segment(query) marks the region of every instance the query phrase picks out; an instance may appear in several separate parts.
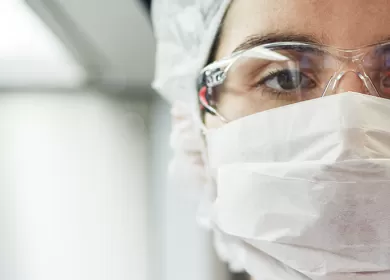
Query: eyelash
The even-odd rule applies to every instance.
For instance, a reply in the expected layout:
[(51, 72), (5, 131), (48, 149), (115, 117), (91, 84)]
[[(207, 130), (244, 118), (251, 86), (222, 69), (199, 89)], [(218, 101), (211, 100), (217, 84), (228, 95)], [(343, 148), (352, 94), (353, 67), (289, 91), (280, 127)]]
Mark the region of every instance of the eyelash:
[[(264, 89), (264, 85), (267, 81), (271, 80), (279, 75), (285, 71), (285, 69), (280, 69), (282, 70), (273, 70), (271, 71), (263, 78), (256, 84), (257, 88), (261, 91), (261, 94), (264, 94), (273, 95), (277, 97), (284, 96), (290, 96), (295, 92), (293, 91), (278, 91), (274, 89), (270, 88)], [(307, 76), (307, 75), (303, 74), (306, 78), (314, 80)]]
[(266, 81), (276, 77), (276, 76), (282, 72), (282, 70), (272, 70), (274, 71), (270, 71), (267, 76), (263, 78), (258, 82), (256, 83), (256, 87), (259, 89), (261, 94), (263, 95), (267, 94), (268, 95), (272, 95), (277, 97), (277, 98), (281, 96), (291, 95), (291, 92), (285, 92), (279, 91), (269, 88), (268, 87), (266, 91), (264, 88), (264, 85)]
[(276, 76), (280, 74), (285, 70), (274, 70), (270, 71), (267, 75), (268, 76), (266, 76), (259, 81), (258, 84), (263, 84), (267, 81), (273, 78), (278, 77)]

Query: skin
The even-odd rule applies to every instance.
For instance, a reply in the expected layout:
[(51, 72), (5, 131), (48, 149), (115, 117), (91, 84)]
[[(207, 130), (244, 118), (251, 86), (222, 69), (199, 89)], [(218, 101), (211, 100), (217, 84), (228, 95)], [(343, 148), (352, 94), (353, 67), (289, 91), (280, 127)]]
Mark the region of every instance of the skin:
[[(222, 28), (220, 40), (216, 50), (215, 59), (219, 59), (230, 54), (244, 41), (249, 37), (257, 35), (278, 34), (285, 34), (308, 35), (314, 38), (320, 43), (346, 49), (352, 49), (376, 43), (390, 38), (390, 19), (389, 15), (390, 7), (390, 0), (376, 0), (372, 1), (362, 0), (237, 0), (232, 3), (226, 15)], [(362, 92), (362, 84), (355, 74), (348, 74), (342, 81), (340, 88), (344, 91), (348, 90)], [(218, 127), (224, 124), (218, 117), (206, 114), (205, 119), (207, 127)]]

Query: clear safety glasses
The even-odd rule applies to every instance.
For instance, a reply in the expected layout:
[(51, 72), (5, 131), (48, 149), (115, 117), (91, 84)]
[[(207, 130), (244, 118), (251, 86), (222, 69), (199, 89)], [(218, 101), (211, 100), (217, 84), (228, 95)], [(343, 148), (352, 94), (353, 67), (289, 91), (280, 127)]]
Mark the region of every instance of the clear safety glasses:
[(225, 122), (233, 120), (259, 112), (274, 108), (329, 95), (344, 91), (355, 91), (390, 99), (390, 42), (378, 44), (351, 50), (339, 49), (327, 46), (295, 42), (279, 42), (266, 44), (242, 51), (235, 52), (230, 56), (210, 64), (203, 69), (200, 76), (198, 85), (200, 105), (208, 112), (218, 116)]

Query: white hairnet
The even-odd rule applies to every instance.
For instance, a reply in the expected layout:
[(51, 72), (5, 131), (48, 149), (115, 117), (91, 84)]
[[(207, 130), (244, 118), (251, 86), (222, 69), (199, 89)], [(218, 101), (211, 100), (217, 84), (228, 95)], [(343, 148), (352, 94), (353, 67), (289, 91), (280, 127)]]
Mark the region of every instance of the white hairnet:
[(152, 85), (160, 94), (171, 102), (179, 100), (183, 101), (192, 102), (197, 101), (196, 85), (196, 81), (200, 71), (206, 64), (209, 54), (222, 19), (231, 0), (154, 0), (152, 8), (152, 18), (154, 27), (157, 46), (155, 79)]
[[(171, 136), (171, 145), (174, 151), (174, 155), (170, 167), (171, 179), (176, 180), (175, 184), (193, 193), (200, 190), (204, 192), (200, 206), (198, 218), (201, 224), (213, 229), (212, 216), (212, 204), (215, 198), (216, 190), (206, 167), (207, 161), (204, 142), (201, 136), (201, 125), (197, 96), (197, 88), (196, 81), (201, 70), (206, 64), (217, 33), (222, 20), (231, 0), (153, 0), (152, 16), (157, 46), (155, 79), (152, 87), (159, 92), (163, 97), (173, 104), (172, 114), (173, 120), (173, 130)], [(235, 242), (229, 242), (230, 238), (215, 230), (215, 247), (220, 257), (230, 264), (231, 269), (236, 271), (243, 270), (239, 259), (241, 247)]]

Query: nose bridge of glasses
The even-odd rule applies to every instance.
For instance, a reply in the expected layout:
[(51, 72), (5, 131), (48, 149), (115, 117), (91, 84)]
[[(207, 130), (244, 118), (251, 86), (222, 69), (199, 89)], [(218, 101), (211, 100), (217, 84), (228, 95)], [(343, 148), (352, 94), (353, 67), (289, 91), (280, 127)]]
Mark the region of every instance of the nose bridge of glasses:
[(366, 93), (368, 89), (367, 88), (364, 83), (364, 77), (358, 71), (349, 69), (347, 70), (339, 73), (337, 77), (338, 82), (337, 83), (337, 87), (336, 92), (340, 92), (351, 91)]
[(337, 49), (331, 53), (335, 54), (338, 57), (345, 61), (358, 62), (364, 57), (364, 55), (367, 51), (368, 50), (358, 49)]
[(349, 91), (353, 91), (362, 93), (366, 94), (377, 95), (378, 97), (378, 93), (372, 82), (368, 76), (365, 72), (363, 67), (359, 60), (355, 62), (351, 60), (345, 62), (340, 68), (332, 77), (329, 81), (323, 93), (323, 96), (328, 95)]

